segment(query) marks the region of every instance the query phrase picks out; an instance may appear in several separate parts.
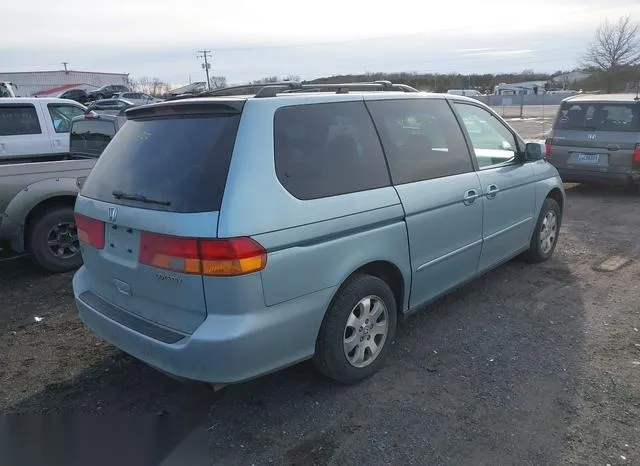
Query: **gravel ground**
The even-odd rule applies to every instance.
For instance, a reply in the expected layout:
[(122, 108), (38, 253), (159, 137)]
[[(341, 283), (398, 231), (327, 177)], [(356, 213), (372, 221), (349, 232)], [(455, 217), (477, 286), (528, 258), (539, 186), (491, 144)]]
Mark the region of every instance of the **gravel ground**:
[[(176, 382), (93, 337), (78, 320), (72, 303), (71, 274), (47, 275), (36, 271), (23, 257), (0, 263), (0, 412), (11, 414), (57, 414), (127, 416), (130, 430), (137, 419), (168, 418), (183, 422), (171, 440), (146, 442), (154, 448), (154, 458), (132, 462), (130, 453), (112, 464), (157, 464), (173, 451), (163, 464), (261, 465), (420, 464), (489, 465), (640, 464), (640, 316), (639, 312), (640, 270), (639, 254), (640, 206), (637, 196), (620, 190), (567, 185), (568, 202), (559, 243), (553, 260), (534, 266), (516, 259), (448, 295), (401, 324), (389, 362), (376, 376), (356, 386), (338, 386), (319, 376), (308, 362), (245, 384), (227, 387), (215, 394), (199, 385), (187, 385)], [(627, 262), (614, 270), (601, 272), (596, 266), (613, 257)], [(95, 456), (83, 464), (98, 464)], [(117, 456), (119, 448), (111, 448), (109, 454)]]

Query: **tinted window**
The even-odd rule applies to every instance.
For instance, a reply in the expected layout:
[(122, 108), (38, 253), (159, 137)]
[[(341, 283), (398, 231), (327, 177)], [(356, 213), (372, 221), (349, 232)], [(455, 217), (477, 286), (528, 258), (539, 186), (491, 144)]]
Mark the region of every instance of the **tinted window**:
[(0, 108), (0, 136), (35, 134), (40, 134), (41, 130), (37, 114), (34, 105), (6, 106), (2, 105)]
[(66, 133), (70, 131), (71, 123), (72, 118), (84, 114), (84, 109), (74, 106), (54, 104), (49, 104), (48, 109), (52, 122), (54, 128), (57, 133)]
[[(239, 115), (215, 116), (164, 118), (129, 120), (116, 134), (99, 159), (83, 187), (83, 195), (100, 200), (145, 208), (181, 212), (219, 211), (239, 119)], [(153, 200), (171, 203), (166, 205), (119, 199), (113, 196), (114, 191), (143, 196)]]
[(332, 103), (294, 106), (280, 108), (275, 115), (275, 163), (278, 179), (289, 192), (299, 199), (312, 199), (378, 188), (389, 185), (389, 176), (381, 147), (372, 122), (363, 102)]
[(589, 103), (577, 103), (566, 102), (562, 104), (554, 127), (557, 129), (576, 130), (637, 132), (640, 131), (640, 104), (631, 103), (627, 104)]
[(78, 154), (100, 155), (116, 133), (115, 123), (112, 121), (93, 119), (87, 120), (80, 120), (73, 122), (70, 140), (70, 152)]
[(370, 109), (382, 140), (389, 163), (393, 182), (399, 184), (424, 180), (468, 172), (473, 170), (471, 160), (462, 133), (453, 113), (446, 102), (440, 99), (413, 99), (411, 100), (385, 100), (368, 102), (367, 105)]
[(475, 105), (456, 103), (455, 106), (462, 119), (464, 126), (471, 141), (472, 146), (479, 168), (483, 168), (495, 165), (514, 161), (517, 155), (517, 144), (514, 136), (504, 124), (488, 111)]

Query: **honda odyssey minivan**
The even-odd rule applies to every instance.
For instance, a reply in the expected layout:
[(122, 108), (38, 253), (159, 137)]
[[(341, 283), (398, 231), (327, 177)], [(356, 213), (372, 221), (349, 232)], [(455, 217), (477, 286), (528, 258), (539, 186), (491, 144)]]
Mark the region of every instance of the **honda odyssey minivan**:
[(73, 287), (80, 318), (95, 334), (146, 363), (176, 377), (223, 384), (244, 381), (311, 358), (321, 372), (342, 383), (354, 383), (378, 371), (390, 351), (399, 318), (418, 309), (457, 286), (524, 252), (533, 263), (550, 259), (557, 243), (565, 200), (561, 179), (553, 166), (545, 161), (539, 144), (526, 144), (493, 110), (475, 100), (459, 96), (420, 93), (406, 86), (380, 82), (355, 85), (266, 85), (254, 95), (189, 98), (129, 109), (127, 122), (111, 141), (83, 186), (75, 206), (84, 265), (74, 276)]

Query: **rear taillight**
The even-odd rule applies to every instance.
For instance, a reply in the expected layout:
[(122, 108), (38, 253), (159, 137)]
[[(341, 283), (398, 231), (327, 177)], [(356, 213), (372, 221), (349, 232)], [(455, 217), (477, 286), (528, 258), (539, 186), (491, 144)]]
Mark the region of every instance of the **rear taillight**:
[(552, 146), (552, 139), (546, 139), (545, 142), (545, 157), (547, 160), (550, 159)]
[(249, 238), (217, 239), (200, 239), (175, 237), (145, 232), (141, 234), (139, 259), (140, 263), (163, 269), (184, 273), (214, 276), (233, 276), (242, 275), (262, 270), (266, 266), (267, 254), (263, 247), (253, 240)]
[(98, 249), (104, 248), (105, 242), (105, 226), (104, 222), (75, 213), (75, 220), (79, 241)]
[(640, 164), (640, 144), (636, 144), (634, 152), (633, 161), (636, 163)]

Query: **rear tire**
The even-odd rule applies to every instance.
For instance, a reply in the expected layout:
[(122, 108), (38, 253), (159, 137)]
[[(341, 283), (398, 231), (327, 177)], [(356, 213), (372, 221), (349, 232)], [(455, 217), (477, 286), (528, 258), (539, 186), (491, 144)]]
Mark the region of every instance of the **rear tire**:
[(79, 268), (82, 264), (82, 259), (78, 242), (77, 231), (75, 226), (74, 211), (72, 207), (60, 206), (52, 207), (41, 213), (34, 219), (28, 234), (28, 248), (31, 259), (37, 265), (49, 271), (58, 273), (70, 271)]
[(369, 275), (358, 274), (350, 278), (339, 290), (325, 316), (318, 337), (313, 361), (317, 369), (326, 376), (344, 384), (353, 384), (370, 376), (380, 369), (390, 350), (395, 336), (397, 321), (397, 305), (392, 291), (387, 283), (380, 279)]
[(526, 258), (533, 263), (538, 263), (546, 261), (552, 256), (557, 244), (558, 237), (562, 218), (562, 214), (559, 205), (554, 199), (546, 198), (541, 209), (537, 223), (531, 240), (530, 247), (526, 254)]

